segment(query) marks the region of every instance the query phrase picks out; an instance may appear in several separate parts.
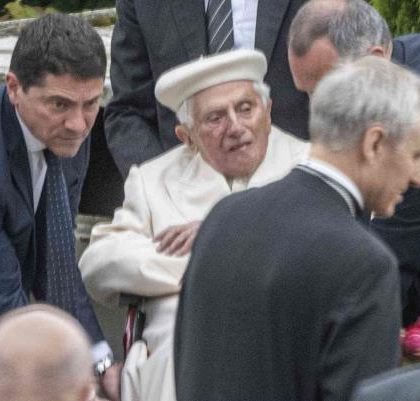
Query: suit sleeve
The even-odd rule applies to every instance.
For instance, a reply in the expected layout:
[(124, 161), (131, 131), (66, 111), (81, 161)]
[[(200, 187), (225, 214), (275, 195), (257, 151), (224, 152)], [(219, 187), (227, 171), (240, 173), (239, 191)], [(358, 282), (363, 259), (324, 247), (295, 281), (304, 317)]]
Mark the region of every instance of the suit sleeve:
[(144, 180), (141, 167), (133, 167), (125, 183), (125, 198), (122, 208), (116, 210), (112, 224), (99, 224), (93, 228), (91, 236), (91, 243), (82, 256), (79, 264), (86, 287), (92, 296), (100, 302), (114, 304), (118, 303), (120, 293), (126, 293), (143, 296), (162, 296), (177, 293), (180, 289), (180, 281), (185, 270), (190, 255), (179, 257), (164, 255), (156, 251), (157, 244), (153, 242), (153, 217), (150, 212), (149, 201), (146, 194)]
[[(386, 254), (379, 257), (373, 257), (366, 255), (364, 263), (360, 257), (359, 264), (366, 263), (365, 268), (355, 270), (360, 272), (345, 278), (346, 283), (343, 287), (340, 296), (342, 300), (339, 307), (334, 309), (330, 314), (325, 332), (321, 362), (321, 370), (320, 399), (327, 401), (348, 400), (354, 386), (359, 380), (364, 379), (386, 370), (396, 367), (400, 360), (399, 333), (401, 325), (400, 319), (399, 282), (395, 260)], [(369, 273), (361, 275), (363, 271)]]
[(29, 303), (22, 286), (20, 265), (13, 246), (7, 233), (4, 226), (0, 210), (0, 218), (2, 221), (0, 229), (0, 314)]
[[(21, 268), (16, 252), (11, 240), (9, 232), (7, 228), (7, 205), (12, 201), (7, 198), (11, 193), (6, 189), (11, 187), (7, 181), (9, 176), (5, 171), (6, 161), (2, 159), (3, 152), (0, 152), (0, 166), (3, 166), (3, 172), (0, 176), (0, 314), (17, 307), (25, 305), (28, 301), (22, 285)], [(5, 148), (2, 143), (2, 138), (0, 135), (0, 150)]]
[(163, 150), (159, 140), (157, 123), (156, 102), (154, 96), (154, 78), (149, 60), (148, 51), (136, 15), (135, 0), (117, 0), (116, 4), (118, 16), (114, 29), (111, 46), (111, 80), (113, 92), (113, 98), (105, 110), (105, 133), (110, 151), (123, 178), (127, 177), (131, 164), (138, 164), (159, 154)]

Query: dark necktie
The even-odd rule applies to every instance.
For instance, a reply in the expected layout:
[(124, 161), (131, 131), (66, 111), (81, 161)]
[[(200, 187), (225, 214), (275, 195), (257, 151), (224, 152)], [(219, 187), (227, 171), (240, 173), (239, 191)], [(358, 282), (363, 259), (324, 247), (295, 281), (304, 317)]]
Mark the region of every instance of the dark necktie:
[(217, 53), (221, 51), (231, 49), (234, 44), (233, 24), (232, 15), (231, 0), (209, 0), (206, 15), (209, 54)]
[(77, 302), (75, 286), (79, 272), (76, 265), (75, 246), (71, 213), (67, 189), (62, 167), (62, 160), (46, 149), (44, 154), (48, 166), (45, 181), (46, 209), (45, 213), (46, 235), (46, 250), (44, 290), (43, 289), (45, 300), (49, 303), (55, 305), (77, 317), (75, 306)]

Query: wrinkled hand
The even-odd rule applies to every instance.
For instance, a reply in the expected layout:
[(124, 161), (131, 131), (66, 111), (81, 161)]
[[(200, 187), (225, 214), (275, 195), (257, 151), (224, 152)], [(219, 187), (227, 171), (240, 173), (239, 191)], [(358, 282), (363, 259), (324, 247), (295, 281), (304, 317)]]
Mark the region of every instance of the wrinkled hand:
[(179, 256), (183, 256), (190, 252), (193, 243), (201, 223), (201, 221), (195, 221), (187, 224), (171, 226), (160, 233), (154, 238), (154, 242), (159, 242), (157, 249), (157, 251), (168, 255)]
[[(106, 370), (105, 374), (99, 378), (99, 384), (101, 391), (105, 397), (111, 401), (120, 401), (120, 393), (121, 371), (123, 366), (122, 363), (117, 362)], [(102, 398), (97, 398), (100, 400)]]

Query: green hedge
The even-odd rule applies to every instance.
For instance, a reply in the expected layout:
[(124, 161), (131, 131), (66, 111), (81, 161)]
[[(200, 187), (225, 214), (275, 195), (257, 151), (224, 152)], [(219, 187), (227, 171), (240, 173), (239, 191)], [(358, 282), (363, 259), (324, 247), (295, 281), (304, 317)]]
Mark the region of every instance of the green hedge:
[[(40, 7), (44, 8), (48, 6), (64, 12), (76, 12), (86, 10), (98, 9), (102, 8), (115, 7), (115, 0), (21, 0), (21, 4), (27, 6), (36, 7)], [(5, 11), (4, 5), (12, 2), (16, 2), (16, 0), (0, 0), (0, 10)]]
[(41, 6), (43, 7), (48, 6), (53, 7), (58, 10), (68, 12), (73, 12), (80, 11), (88, 9), (95, 9), (111, 7), (115, 7), (115, 0), (23, 0), (22, 3), (27, 5), (34, 6)]
[(420, 32), (420, 0), (368, 0), (384, 17), (387, 21), (393, 34), (397, 36), (408, 33)]

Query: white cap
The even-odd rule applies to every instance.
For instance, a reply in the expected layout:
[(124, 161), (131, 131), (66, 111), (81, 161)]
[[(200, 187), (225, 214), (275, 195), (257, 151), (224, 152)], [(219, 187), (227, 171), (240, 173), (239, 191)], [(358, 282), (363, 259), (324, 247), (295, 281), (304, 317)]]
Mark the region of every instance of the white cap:
[(219, 84), (232, 81), (246, 80), (262, 82), (267, 69), (267, 64), (265, 56), (261, 51), (248, 49), (238, 49), (200, 58), (193, 61), (182, 64), (163, 73), (156, 83), (155, 92), (155, 96), (159, 102), (173, 111), (177, 112), (183, 101), (200, 91)]

